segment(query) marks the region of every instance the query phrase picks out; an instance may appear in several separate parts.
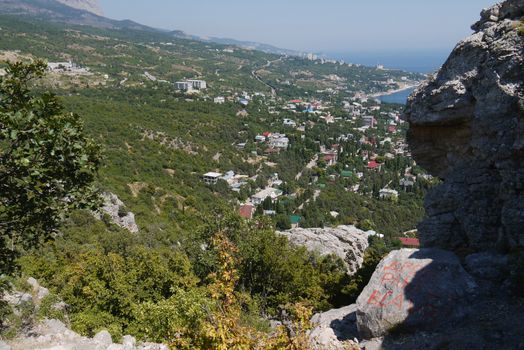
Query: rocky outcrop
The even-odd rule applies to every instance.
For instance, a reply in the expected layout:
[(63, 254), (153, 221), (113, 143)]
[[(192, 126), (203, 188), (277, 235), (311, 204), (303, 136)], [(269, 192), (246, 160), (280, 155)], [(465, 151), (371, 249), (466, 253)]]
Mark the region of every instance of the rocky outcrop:
[(356, 313), (357, 325), (360, 336), (367, 339), (386, 335), (390, 331), (401, 326), (405, 330), (422, 330), (430, 328), (437, 328), (447, 322), (459, 319), (464, 316), (468, 301), (474, 294), (477, 288), (475, 281), (463, 268), (460, 261), (453, 253), (437, 249), (404, 249), (397, 251), (393, 251), (379, 264), (370, 281), (357, 300), (357, 308)]
[(90, 12), (99, 16), (103, 16), (103, 12), (101, 8), (98, 0), (56, 0), (59, 2), (70, 7)]
[(405, 117), (410, 125), (408, 139), (414, 159), (432, 174), (441, 177), (444, 182), (430, 193), (426, 200), (427, 217), (418, 227), (423, 246), (447, 249), (463, 254), (497, 249), (502, 252), (509, 248), (524, 248), (524, 37), (519, 35), (517, 29), (521, 24), (520, 19), (524, 14), (524, 0), (509, 0), (482, 12), (480, 21), (473, 26), (475, 33), (458, 44), (438, 74), (420, 87), (409, 99)]
[(101, 208), (99, 213), (96, 213), (97, 218), (101, 219), (103, 214), (108, 215), (113, 222), (117, 225), (128, 230), (133, 233), (139, 232), (138, 224), (137, 226), (134, 214), (126, 209), (124, 204), (118, 197), (118, 196), (112, 193), (104, 193), (102, 196), (103, 201), (103, 205)]
[(331, 310), (323, 313), (317, 314), (311, 319), (311, 323), (316, 327), (310, 333), (311, 344), (315, 350), (323, 350), (328, 349), (339, 350), (337, 349), (345, 350), (358, 344), (358, 333), (356, 325), (356, 312), (357, 306), (354, 304), (343, 308)]
[(364, 254), (369, 245), (368, 240), (369, 236), (377, 233), (371, 231), (365, 232), (353, 226), (341, 226), (334, 228), (318, 228), (306, 229), (298, 228), (278, 233), (288, 238), (288, 240), (294, 244), (306, 247), (310, 251), (316, 252), (323, 256), (331, 254), (338, 256), (343, 260), (349, 275), (353, 275), (362, 265), (364, 258)]
[[(32, 328), (27, 334), (4, 343), (5, 348), (11, 350), (25, 350), (29, 349), (38, 350), (62, 349), (109, 350), (168, 350), (167, 346), (161, 344), (147, 343), (137, 343), (134, 337), (128, 336), (124, 336), (121, 343), (114, 343), (110, 334), (106, 331), (102, 331), (96, 334), (93, 338), (89, 338), (81, 336), (67, 328), (61, 321), (55, 320), (45, 320)], [(2, 345), (0, 344), (0, 350)]]

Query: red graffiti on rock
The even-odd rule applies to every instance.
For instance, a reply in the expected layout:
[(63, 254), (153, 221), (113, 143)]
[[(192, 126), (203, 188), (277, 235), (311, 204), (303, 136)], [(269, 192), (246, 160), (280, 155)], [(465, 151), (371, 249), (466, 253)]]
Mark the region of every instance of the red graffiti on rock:
[(382, 288), (374, 290), (367, 302), (369, 305), (373, 305), (380, 308), (396, 308), (401, 311), (407, 303), (412, 309), (412, 303), (405, 300), (405, 288), (411, 281), (417, 272), (424, 267), (424, 263), (420, 262), (404, 262), (394, 261), (390, 264), (385, 266), (380, 279)]

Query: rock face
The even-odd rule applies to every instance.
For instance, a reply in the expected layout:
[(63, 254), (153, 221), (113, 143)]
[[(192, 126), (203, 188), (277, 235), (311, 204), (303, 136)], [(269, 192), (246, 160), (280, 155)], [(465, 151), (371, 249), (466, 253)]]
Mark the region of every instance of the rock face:
[(474, 280), (463, 268), (459, 260), (453, 253), (437, 249), (404, 249), (397, 251), (393, 251), (379, 264), (370, 281), (357, 300), (356, 318), (360, 336), (364, 338), (371, 338), (383, 336), (400, 325), (404, 329), (422, 330), (426, 328), (437, 328), (444, 323), (459, 319), (465, 314), (468, 298), (473, 296), (477, 286)]
[(333, 254), (341, 258), (345, 263), (349, 275), (353, 275), (363, 264), (365, 250), (369, 247), (368, 240), (369, 236), (376, 233), (372, 231), (365, 232), (353, 226), (340, 226), (336, 228), (294, 229), (283, 232), (279, 232), (281, 235), (285, 236), (294, 244), (304, 246), (310, 251), (315, 251), (322, 255), (326, 255)]
[[(125, 206), (123, 202), (118, 198), (118, 196), (112, 193), (105, 193), (102, 195), (103, 201), (103, 205), (101, 209), (102, 213), (107, 214), (115, 224), (133, 233), (139, 232), (139, 228), (135, 221), (135, 217), (133, 213), (125, 210)], [(102, 214), (98, 213), (95, 215), (101, 220)]]
[(438, 247), (462, 253), (480, 252), (495, 249), (524, 248), (524, 37), (518, 35), (517, 28), (521, 26), (520, 18), (524, 15), (524, 0), (509, 0), (482, 12), (480, 21), (473, 26), (474, 34), (458, 44), (447, 61), (437, 75), (416, 90), (409, 99), (405, 117), (410, 124), (408, 139), (415, 160), (433, 174), (443, 179), (443, 184), (434, 189), (428, 196), (425, 205), (428, 217), (419, 226), (421, 240), (424, 247)]
[(99, 16), (103, 16), (103, 12), (101, 8), (98, 0), (56, 0), (59, 2), (70, 7), (77, 8), (75, 9), (85, 10), (95, 14)]

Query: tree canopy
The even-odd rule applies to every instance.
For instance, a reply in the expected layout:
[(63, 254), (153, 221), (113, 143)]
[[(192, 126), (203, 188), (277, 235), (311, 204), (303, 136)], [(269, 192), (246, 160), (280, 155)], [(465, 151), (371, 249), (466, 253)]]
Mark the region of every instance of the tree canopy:
[(63, 218), (73, 209), (91, 207), (95, 205), (98, 198), (93, 184), (100, 161), (100, 150), (98, 145), (84, 134), (82, 121), (78, 115), (66, 112), (56, 96), (48, 92), (38, 93), (34, 81), (45, 74), (46, 64), (40, 60), (33, 63), (16, 63), (8, 64), (5, 77), (0, 79), (0, 258), (3, 263), (0, 267), (0, 274), (14, 272), (14, 260), (20, 250), (35, 246), (52, 236), (56, 231)]

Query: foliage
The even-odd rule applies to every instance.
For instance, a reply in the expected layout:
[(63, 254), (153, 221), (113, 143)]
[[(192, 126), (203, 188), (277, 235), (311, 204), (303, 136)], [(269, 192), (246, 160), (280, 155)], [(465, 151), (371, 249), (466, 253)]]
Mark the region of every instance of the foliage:
[(3, 263), (0, 269), (0, 273), (10, 273), (13, 269), (13, 257), (16, 249), (32, 247), (51, 236), (57, 229), (63, 216), (75, 208), (91, 206), (95, 203), (95, 192), (92, 185), (99, 163), (99, 148), (92, 140), (84, 136), (82, 123), (77, 115), (66, 113), (54, 95), (47, 93), (35, 96), (30, 93), (29, 84), (31, 80), (42, 76), (46, 66), (42, 61), (30, 64), (15, 63), (8, 66), (6, 75), (0, 82), (0, 253)]

